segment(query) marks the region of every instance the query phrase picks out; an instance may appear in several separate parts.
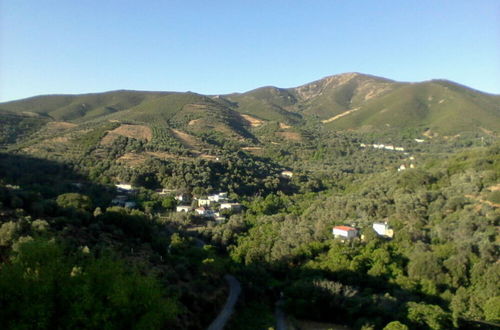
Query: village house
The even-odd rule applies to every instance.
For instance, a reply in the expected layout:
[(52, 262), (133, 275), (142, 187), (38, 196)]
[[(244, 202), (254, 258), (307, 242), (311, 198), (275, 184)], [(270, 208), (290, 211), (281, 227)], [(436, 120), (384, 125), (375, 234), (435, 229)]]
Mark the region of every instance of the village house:
[(118, 191), (132, 191), (133, 189), (132, 185), (123, 183), (119, 183), (121, 184), (115, 184), (115, 188), (116, 187)]
[(231, 202), (225, 202), (227, 203), (222, 203), (220, 204), (220, 208), (221, 210), (226, 209), (228, 209), (232, 211), (237, 211), (241, 210), (241, 204), (239, 203)]
[(212, 203), (213, 202), (209, 199), (201, 198), (197, 200), (198, 207), (199, 206), (210, 206)]
[(211, 210), (207, 208), (203, 207), (200, 207), (195, 210), (198, 215), (205, 217), (212, 217), (214, 216), (214, 212)]
[(155, 192), (161, 195), (165, 195), (174, 193), (176, 191), (172, 189), (162, 188), (164, 189), (157, 189)]
[(189, 203), (191, 200), (190, 196), (188, 194), (182, 193), (181, 194), (177, 194), (174, 198), (176, 200), (180, 202)]
[(193, 208), (189, 205), (180, 205), (176, 207), (176, 212), (190, 212), (192, 209)]
[(358, 236), (358, 230), (352, 227), (346, 226), (336, 226), (334, 227), (333, 228), (332, 233), (336, 238), (338, 237), (350, 239), (354, 238)]
[(293, 177), (293, 172), (291, 171), (282, 171), (281, 173), (281, 177), (285, 178), (289, 178), (289, 179)]
[(393, 228), (392, 230), (387, 223), (387, 222), (384, 223), (373, 223), (372, 227), (375, 232), (380, 236), (388, 237), (392, 238), (394, 234)]
[(221, 192), (221, 193), (210, 195), (208, 196), (208, 200), (215, 202), (227, 201), (226, 200), (228, 199), (227, 192)]
[(227, 218), (226, 220), (226, 217), (222, 216), (217, 216), (215, 217), (215, 221), (217, 224), (221, 224), (225, 222), (226, 222)]

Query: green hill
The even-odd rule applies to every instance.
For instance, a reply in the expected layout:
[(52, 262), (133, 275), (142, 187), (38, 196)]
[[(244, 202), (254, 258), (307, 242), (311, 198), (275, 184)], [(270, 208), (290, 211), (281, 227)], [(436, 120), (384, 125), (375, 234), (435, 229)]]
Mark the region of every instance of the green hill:
[(64, 121), (83, 121), (116, 112), (136, 106), (143, 102), (165, 95), (164, 92), (117, 91), (116, 91), (111, 92), (76, 95), (55, 95), (37, 96), (29, 98), (0, 104), (0, 109), (6, 110), (18, 113), (28, 112), (41, 114), (49, 116), (55, 120)]
[(463, 132), (484, 130), (498, 132), (500, 128), (500, 105), (497, 97), (477, 92), (450, 82), (440, 81), (431, 81), (415, 84), (405, 84), (380, 97), (372, 99), (363, 104), (355, 111), (329, 123), (329, 125), (338, 129), (365, 128), (380, 130), (390, 128), (413, 128), (427, 130), (444, 135), (451, 135)]
[[(179, 134), (172, 134), (172, 129), (219, 145), (228, 140), (239, 144), (279, 143), (284, 140), (298, 142), (302, 141), (304, 130), (310, 123), (322, 125), (326, 130), (359, 130), (363, 132), (378, 132), (389, 131), (397, 135), (403, 130), (410, 130), (419, 134), (424, 133), (431, 136), (453, 136), (466, 132), (496, 136), (500, 129), (500, 96), (483, 93), (449, 81), (437, 80), (418, 83), (402, 83), (379, 77), (355, 73), (347, 73), (328, 77), (294, 88), (261, 87), (244, 93), (213, 96), (207, 96), (194, 93), (129, 91), (115, 91), (91, 94), (38, 96), (0, 104), (4, 126), (9, 128), (2, 138), (3, 143), (13, 143), (26, 138), (44, 126), (48, 121), (65, 122), (81, 125), (96, 125), (107, 121), (145, 125), (162, 136), (179, 140)], [(53, 130), (44, 130), (43, 136), (50, 138)], [(180, 141), (182, 145), (187, 145), (186, 141)]]
[(383, 78), (355, 73), (344, 74), (327, 77), (320, 80), (297, 87), (290, 90), (296, 97), (299, 101), (296, 107), (297, 111), (310, 115), (316, 116), (322, 119), (327, 119), (343, 112), (357, 107), (374, 98), (384, 95), (397, 87), (399, 83)]
[(298, 102), (294, 95), (287, 90), (274, 87), (263, 87), (241, 94), (231, 94), (223, 97), (235, 104), (234, 109), (242, 113), (254, 116), (258, 118), (270, 121), (277, 121), (289, 124), (299, 124), (302, 120), (302, 116), (294, 111), (294, 105)]

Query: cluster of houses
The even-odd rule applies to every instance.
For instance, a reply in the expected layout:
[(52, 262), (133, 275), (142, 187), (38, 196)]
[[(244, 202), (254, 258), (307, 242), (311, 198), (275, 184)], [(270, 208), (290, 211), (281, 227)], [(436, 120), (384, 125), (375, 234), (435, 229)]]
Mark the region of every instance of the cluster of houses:
[[(347, 239), (351, 239), (355, 238), (359, 236), (359, 230), (355, 228), (350, 226), (340, 225), (341, 226), (336, 226), (332, 228), (332, 233), (335, 238)], [(372, 224), (372, 228), (378, 235), (383, 237), (392, 238), (395, 232), (389, 226), (387, 222), (381, 223), (377, 222)], [(361, 234), (361, 240), (363, 237)]]
[(222, 211), (237, 212), (241, 211), (242, 207), (240, 203), (229, 201), (227, 192), (222, 192), (213, 194), (206, 197), (194, 198), (194, 203), (198, 207), (196, 208), (186, 203), (192, 202), (188, 195), (184, 194), (180, 194), (174, 197), (181, 204), (176, 207), (176, 212), (193, 212), (196, 214), (205, 218), (209, 218), (213, 219), (218, 223), (224, 222), (227, 218), (222, 214)]
[(396, 147), (392, 145), (378, 144), (366, 144), (362, 143), (361, 142), (360, 147), (364, 148), (368, 148), (371, 147), (377, 149), (382, 149), (394, 151), (400, 151), (404, 152), (406, 150), (402, 147)]
[(398, 168), (398, 172), (404, 171), (405, 170), (409, 168), (413, 169), (415, 166), (413, 162), (414, 162), (415, 158), (412, 156), (408, 158), (409, 162), (410, 163), (401, 164)]
[(111, 200), (111, 205), (124, 207), (127, 208), (134, 208), (137, 206), (135, 201), (133, 200), (135, 192), (135, 189), (129, 184), (121, 183), (115, 185), (116, 190), (117, 194), (115, 198)]
[[(396, 147), (392, 145), (378, 144), (366, 144), (362, 143), (361, 142), (360, 147), (365, 148), (369, 148), (371, 147), (377, 149), (381, 149), (395, 151), (400, 151), (404, 152), (406, 150), (402, 147)], [(412, 155), (409, 159), (410, 161), (409, 163), (401, 164), (397, 169), (398, 172), (400, 172), (410, 168), (415, 168), (415, 166), (413, 162), (414, 161), (414, 157)], [(423, 142), (423, 140), (414, 139), (420, 143), (420, 141)], [(404, 155), (408, 155), (407, 151)]]

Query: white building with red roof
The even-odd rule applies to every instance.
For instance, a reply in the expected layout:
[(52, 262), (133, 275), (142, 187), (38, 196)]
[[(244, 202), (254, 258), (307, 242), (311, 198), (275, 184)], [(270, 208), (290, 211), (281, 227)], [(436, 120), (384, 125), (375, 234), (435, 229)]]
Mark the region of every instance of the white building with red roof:
[(347, 226), (334, 226), (332, 232), (335, 238), (336, 237), (340, 237), (349, 239), (354, 238), (358, 236), (358, 230), (355, 228)]

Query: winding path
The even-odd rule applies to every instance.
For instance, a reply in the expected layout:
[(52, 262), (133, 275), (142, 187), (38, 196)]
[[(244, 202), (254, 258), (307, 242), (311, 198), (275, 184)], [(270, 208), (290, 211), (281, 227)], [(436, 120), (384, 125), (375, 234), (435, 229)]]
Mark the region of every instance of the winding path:
[(276, 330), (287, 330), (287, 327), (285, 318), (285, 314), (283, 310), (283, 306), (284, 302), (282, 298), (276, 302), (275, 307), (275, 308)]
[[(232, 275), (226, 274), (224, 277), (229, 286), (229, 293), (228, 297), (224, 306), (217, 317), (209, 326), (206, 330), (222, 330), (230, 318), (234, 310), (235, 305), (238, 299), (241, 292), (241, 285), (239, 281)], [(192, 235), (190, 235), (193, 239), (195, 241), (195, 245), (199, 248), (203, 248), (206, 244), (204, 241)], [(171, 228), (167, 227), (167, 230), (171, 233), (177, 232)]]
[(240, 283), (234, 276), (230, 275), (225, 275), (225, 279), (229, 286), (230, 292), (225, 305), (217, 317), (210, 325), (206, 330), (222, 330), (228, 321), (234, 310), (234, 307), (238, 299), (239, 295), (241, 291), (241, 287)]

